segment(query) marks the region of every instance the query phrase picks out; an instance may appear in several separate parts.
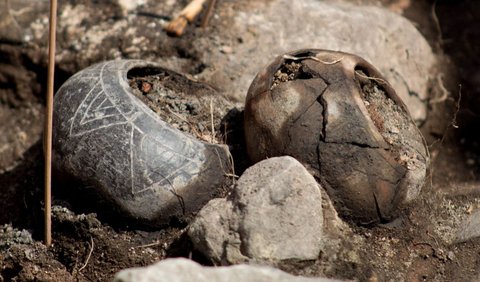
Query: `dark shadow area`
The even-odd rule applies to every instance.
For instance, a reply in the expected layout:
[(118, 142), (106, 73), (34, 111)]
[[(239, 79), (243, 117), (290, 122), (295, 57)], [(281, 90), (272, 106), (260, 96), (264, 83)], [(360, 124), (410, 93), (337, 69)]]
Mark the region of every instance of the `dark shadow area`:
[[(439, 72), (444, 74), (431, 78), (436, 86), (431, 91), (433, 96), (429, 104), (429, 114), (426, 124), (421, 128), (430, 147), (433, 162), (434, 182), (447, 183), (456, 179), (462, 182), (475, 181), (480, 173), (480, 133), (478, 129), (480, 122), (480, 51), (480, 1), (470, 0), (457, 1), (447, 0), (427, 0), (423, 1), (412, 1), (409, 9), (404, 14), (407, 18), (418, 24), (416, 26), (429, 42), (434, 52), (439, 55), (440, 61), (438, 66)], [(451, 166), (455, 162), (455, 169)]]
[(38, 141), (28, 150), (24, 153), (23, 160), (15, 168), (0, 175), (0, 202), (2, 203), (0, 213), (0, 224), (11, 223), (16, 226), (34, 231), (33, 234), (41, 233), (42, 219), (43, 221), (42, 212), (43, 198), (42, 194), (43, 190), (43, 163), (42, 142)]
[[(449, 129), (453, 135), (453, 139), (458, 143), (458, 147), (463, 155), (467, 170), (471, 170), (477, 180), (480, 173), (480, 133), (479, 129), (480, 121), (480, 11), (480, 1), (468, 0), (463, 1), (437, 1), (435, 9), (439, 24), (437, 28), (439, 33), (438, 39), (441, 47), (453, 62), (458, 71), (458, 82), (451, 91), (447, 104), (453, 112)], [(433, 6), (434, 1), (430, 1)]]
[(166, 252), (166, 257), (174, 258), (175, 257), (181, 257), (190, 258), (195, 261), (203, 265), (207, 265), (212, 266), (212, 262), (207, 258), (197, 251), (193, 250), (193, 244), (186, 232), (173, 241), (167, 249)]
[(246, 150), (243, 122), (244, 124), (244, 113), (243, 109), (233, 108), (223, 117), (220, 126), (220, 132), (222, 135), (222, 139), (229, 147), (230, 153), (232, 154), (234, 165), (234, 171), (235, 175), (239, 176), (250, 166), (250, 162)]
[[(100, 221), (106, 223), (117, 231), (126, 230), (134, 230), (138, 229), (146, 231), (162, 230), (162, 226), (152, 226), (137, 219), (133, 219), (123, 215), (122, 211), (113, 209), (116, 205), (100, 197), (97, 187), (87, 186), (74, 180), (74, 179), (66, 175), (60, 175), (57, 171), (54, 175), (53, 192), (54, 199), (53, 203), (67, 208), (77, 214), (86, 214), (95, 213)], [(172, 217), (169, 223), (164, 225), (163, 227), (182, 228), (186, 227), (187, 223), (176, 218)]]

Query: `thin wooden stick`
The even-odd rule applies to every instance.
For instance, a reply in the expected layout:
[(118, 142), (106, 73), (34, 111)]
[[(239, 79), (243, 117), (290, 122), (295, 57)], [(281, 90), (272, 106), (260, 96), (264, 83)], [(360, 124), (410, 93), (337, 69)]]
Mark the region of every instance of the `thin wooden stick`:
[(163, 243), (158, 240), (155, 240), (157, 241), (147, 244), (138, 246), (135, 248), (146, 248), (160, 245), (161, 244)]
[(45, 145), (45, 188), (44, 202), (45, 204), (44, 212), (45, 220), (45, 243), (48, 248), (52, 244), (51, 228), (51, 194), (52, 150), (52, 138), (53, 116), (54, 75), (55, 59), (56, 29), (57, 0), (50, 0), (49, 38), (48, 57), (48, 76), (47, 91), (45, 125), (45, 133), (44, 137)]
[(207, 0), (192, 0), (180, 13), (178, 16), (171, 21), (169, 23), (165, 28), (168, 33), (173, 34), (180, 37), (183, 33), (188, 23), (191, 23), (202, 10), (204, 4)]
[(204, 16), (202, 20), (201, 26), (202, 28), (206, 28), (212, 15), (216, 4), (216, 0), (209, 0), (208, 3), (206, 11)]
[(211, 126), (211, 135), (212, 133), (211, 139), (211, 143), (213, 144), (215, 140), (215, 136), (214, 121), (213, 103), (213, 98), (211, 98), (210, 101), (210, 110)]

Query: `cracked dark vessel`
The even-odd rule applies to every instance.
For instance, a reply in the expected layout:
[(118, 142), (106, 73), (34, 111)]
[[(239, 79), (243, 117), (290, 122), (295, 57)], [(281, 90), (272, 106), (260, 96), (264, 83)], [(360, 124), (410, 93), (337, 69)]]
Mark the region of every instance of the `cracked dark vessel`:
[(390, 85), (372, 65), (358, 56), (341, 52), (313, 49), (292, 52), (278, 57), (257, 75), (249, 89), (246, 101), (244, 120), (247, 151), (251, 160), (256, 162), (269, 157), (290, 155), (301, 161), (326, 189), (336, 208), (343, 217), (361, 224), (377, 223), (394, 219), (400, 210), (419, 195), (426, 178), (429, 156), (424, 139), (405, 106)]
[(164, 72), (178, 79), (189, 80), (185, 77), (153, 63), (137, 60), (123, 60), (100, 63), (83, 70), (68, 79), (56, 94), (54, 104), (54, 126), (53, 135), (54, 165), (57, 170), (80, 182), (85, 190), (94, 190), (98, 200), (106, 201), (112, 205), (108, 208), (117, 210), (120, 215), (135, 219), (137, 223), (152, 225), (168, 224), (172, 218), (184, 218), (200, 209), (207, 202), (221, 191), (226, 179), (223, 172), (229, 168), (229, 152), (227, 146), (205, 143), (170, 126), (133, 94), (127, 80), (127, 74), (133, 70), (137, 72)]

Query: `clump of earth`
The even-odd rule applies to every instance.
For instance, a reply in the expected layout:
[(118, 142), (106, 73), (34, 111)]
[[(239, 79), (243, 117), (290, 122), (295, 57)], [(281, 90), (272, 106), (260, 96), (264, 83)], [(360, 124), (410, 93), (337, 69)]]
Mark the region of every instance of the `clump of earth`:
[(282, 64), (282, 66), (274, 75), (274, 80), (270, 90), (272, 90), (278, 85), (283, 82), (290, 81), (297, 79), (302, 72), (300, 72), (301, 64), (294, 61), (293, 61), (286, 63)]
[[(419, 153), (414, 150), (410, 140), (403, 134), (399, 134), (403, 131), (411, 132), (416, 130), (412, 123), (405, 122), (411, 119), (400, 105), (396, 104), (392, 99), (388, 98), (385, 92), (374, 79), (370, 79), (366, 84), (362, 85), (364, 103), (376, 127), (378, 128), (380, 133), (386, 141), (395, 148), (401, 147), (405, 150), (400, 150), (394, 151), (396, 161), (397, 161), (409, 169), (414, 167), (420, 158)], [(366, 76), (362, 71), (356, 71), (361, 76)]]
[(153, 110), (156, 114), (173, 127), (194, 136), (203, 141), (211, 143), (225, 143), (222, 139), (226, 132), (220, 132), (220, 127), (222, 120), (233, 107), (233, 103), (229, 101), (221, 95), (213, 88), (206, 84), (190, 80), (174, 72), (163, 69), (143, 69), (133, 69), (128, 73), (129, 84), (135, 95)]

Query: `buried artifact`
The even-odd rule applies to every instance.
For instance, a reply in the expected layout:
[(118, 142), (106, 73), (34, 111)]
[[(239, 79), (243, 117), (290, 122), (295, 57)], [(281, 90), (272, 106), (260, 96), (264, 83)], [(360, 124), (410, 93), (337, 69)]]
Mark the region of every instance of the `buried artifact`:
[(73, 75), (59, 90), (55, 98), (54, 109), (54, 165), (56, 169), (82, 183), (82, 187), (93, 187), (100, 199), (111, 203), (113, 208), (128, 217), (136, 219), (140, 223), (155, 225), (167, 224), (173, 217), (182, 218), (198, 210), (207, 202), (221, 191), (225, 182), (230, 163), (230, 155), (226, 146), (206, 143), (199, 140), (174, 128), (163, 120), (134, 94), (128, 83), (127, 75), (133, 72), (139, 73), (143, 70), (148, 73), (160, 72), (172, 77), (171, 81), (189, 80), (180, 74), (170, 71), (152, 63), (136, 60), (102, 62)]
[(253, 163), (273, 156), (290, 155), (301, 161), (326, 189), (341, 215), (358, 223), (365, 224), (391, 220), (403, 206), (418, 196), (425, 180), (429, 157), (423, 137), (410, 116), (404, 104), (389, 84), (373, 66), (360, 57), (346, 53), (313, 49), (293, 52), (280, 56), (258, 74), (248, 91), (245, 110), (245, 135), (248, 154)]

